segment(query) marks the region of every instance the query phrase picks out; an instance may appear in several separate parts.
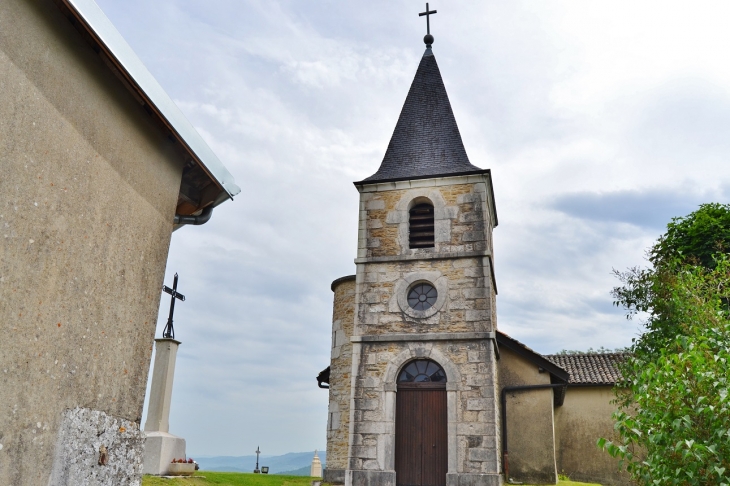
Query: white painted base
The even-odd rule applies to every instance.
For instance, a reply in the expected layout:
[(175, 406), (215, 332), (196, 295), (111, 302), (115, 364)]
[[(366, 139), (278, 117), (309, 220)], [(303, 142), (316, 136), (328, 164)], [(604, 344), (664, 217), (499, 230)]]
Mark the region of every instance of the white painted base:
[(184, 438), (179, 437), (163, 432), (145, 432), (145, 445), (143, 469), (143, 474), (160, 475), (167, 475), (173, 459), (186, 459), (186, 443)]

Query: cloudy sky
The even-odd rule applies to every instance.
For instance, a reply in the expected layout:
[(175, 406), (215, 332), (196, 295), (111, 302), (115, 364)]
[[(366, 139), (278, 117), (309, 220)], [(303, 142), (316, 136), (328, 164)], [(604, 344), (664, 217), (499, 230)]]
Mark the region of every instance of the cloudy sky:
[[(327, 392), (316, 387), (315, 375), (329, 364), (332, 279), (354, 273), (358, 194), (352, 183), (373, 174), (378, 168), (424, 48), (425, 20), (417, 15), (426, 5), (412, 0), (373, 0), (369, 2), (244, 0), (97, 0), (107, 15), (235, 177), (243, 193), (219, 208), (206, 226), (184, 228), (173, 235), (165, 282), (177, 271), (186, 302), (177, 306), (176, 331), (181, 341), (172, 406), (171, 432), (187, 438), (189, 455), (249, 455), (259, 444), (266, 455), (325, 448)], [(575, 1), (431, 1), (434, 50), (471, 163), (492, 170), (500, 224), (494, 232), (499, 328), (540, 352), (626, 346), (640, 330), (640, 322), (626, 320), (611, 303), (612, 270), (645, 263), (644, 252), (672, 216), (687, 214), (703, 202), (726, 202), (730, 193), (730, 83), (728, 2), (587, 2)], [(163, 300), (158, 335), (165, 323), (167, 302)]]

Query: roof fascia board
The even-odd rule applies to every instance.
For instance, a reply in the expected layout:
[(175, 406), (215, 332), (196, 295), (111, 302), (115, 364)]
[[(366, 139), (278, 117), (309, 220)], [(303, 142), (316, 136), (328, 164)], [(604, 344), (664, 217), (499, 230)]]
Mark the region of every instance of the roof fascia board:
[(435, 179), (440, 178), (456, 177), (489, 173), (491, 169), (482, 169), (474, 171), (456, 172), (452, 173), (436, 174), (416, 176), (384, 179), (374, 180), (372, 181), (364, 180), (353, 182), (356, 187), (361, 187), (369, 185), (374, 185), (383, 183), (404, 181), (409, 180)]
[(537, 366), (544, 369), (561, 381), (567, 384), (569, 380), (569, 373), (565, 370), (556, 365), (537, 353), (497, 330), (496, 336), (498, 344), (505, 347), (510, 350), (523, 357)]
[(65, 5), (92, 37), (143, 100), (168, 128), (190, 155), (225, 192), (230, 199), (242, 191), (230, 173), (144, 65), (111, 22), (93, 0), (57, 0)]

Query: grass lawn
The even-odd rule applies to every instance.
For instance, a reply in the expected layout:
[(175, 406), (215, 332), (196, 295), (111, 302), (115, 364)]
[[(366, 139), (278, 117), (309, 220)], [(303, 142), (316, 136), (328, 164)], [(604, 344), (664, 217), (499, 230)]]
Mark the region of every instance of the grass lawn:
[[(596, 483), (592, 483), (576, 482), (568, 480), (559, 480), (558, 482), (558, 486), (600, 486), (602, 485)], [(525, 486), (533, 486), (531, 485), (522, 485)]]
[[(232, 486), (310, 486), (312, 478), (304, 476), (293, 476), (264, 474), (197, 471), (194, 477), (169, 479), (153, 476), (143, 476), (142, 486), (205, 486), (209, 485)], [(205, 478), (197, 477), (195, 476), (205, 476)]]
[[(144, 476), (142, 482), (142, 486), (204, 486), (209, 485), (232, 486), (310, 486), (311, 482), (313, 478), (302, 476), (268, 475), (255, 474), (251, 473), (232, 473), (199, 471), (191, 478), (183, 478), (169, 479), (152, 476)], [(575, 482), (567, 480), (560, 480), (558, 486), (601, 486), (599, 484)]]

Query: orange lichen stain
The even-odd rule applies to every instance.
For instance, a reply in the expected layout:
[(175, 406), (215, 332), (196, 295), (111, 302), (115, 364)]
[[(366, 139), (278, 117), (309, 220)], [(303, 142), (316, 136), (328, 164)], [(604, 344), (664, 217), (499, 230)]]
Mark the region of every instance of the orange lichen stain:
[(61, 328), (59, 327), (61, 327), (61, 323), (59, 321), (57, 324), (57, 327)]
[(126, 369), (124, 369), (124, 374), (127, 374), (128, 372), (128, 370)]
[(123, 427), (120, 427), (119, 429), (120, 430), (118, 431), (122, 433), (126, 431), (127, 430)]
[(22, 317), (22, 313), (19, 313), (19, 317)]

